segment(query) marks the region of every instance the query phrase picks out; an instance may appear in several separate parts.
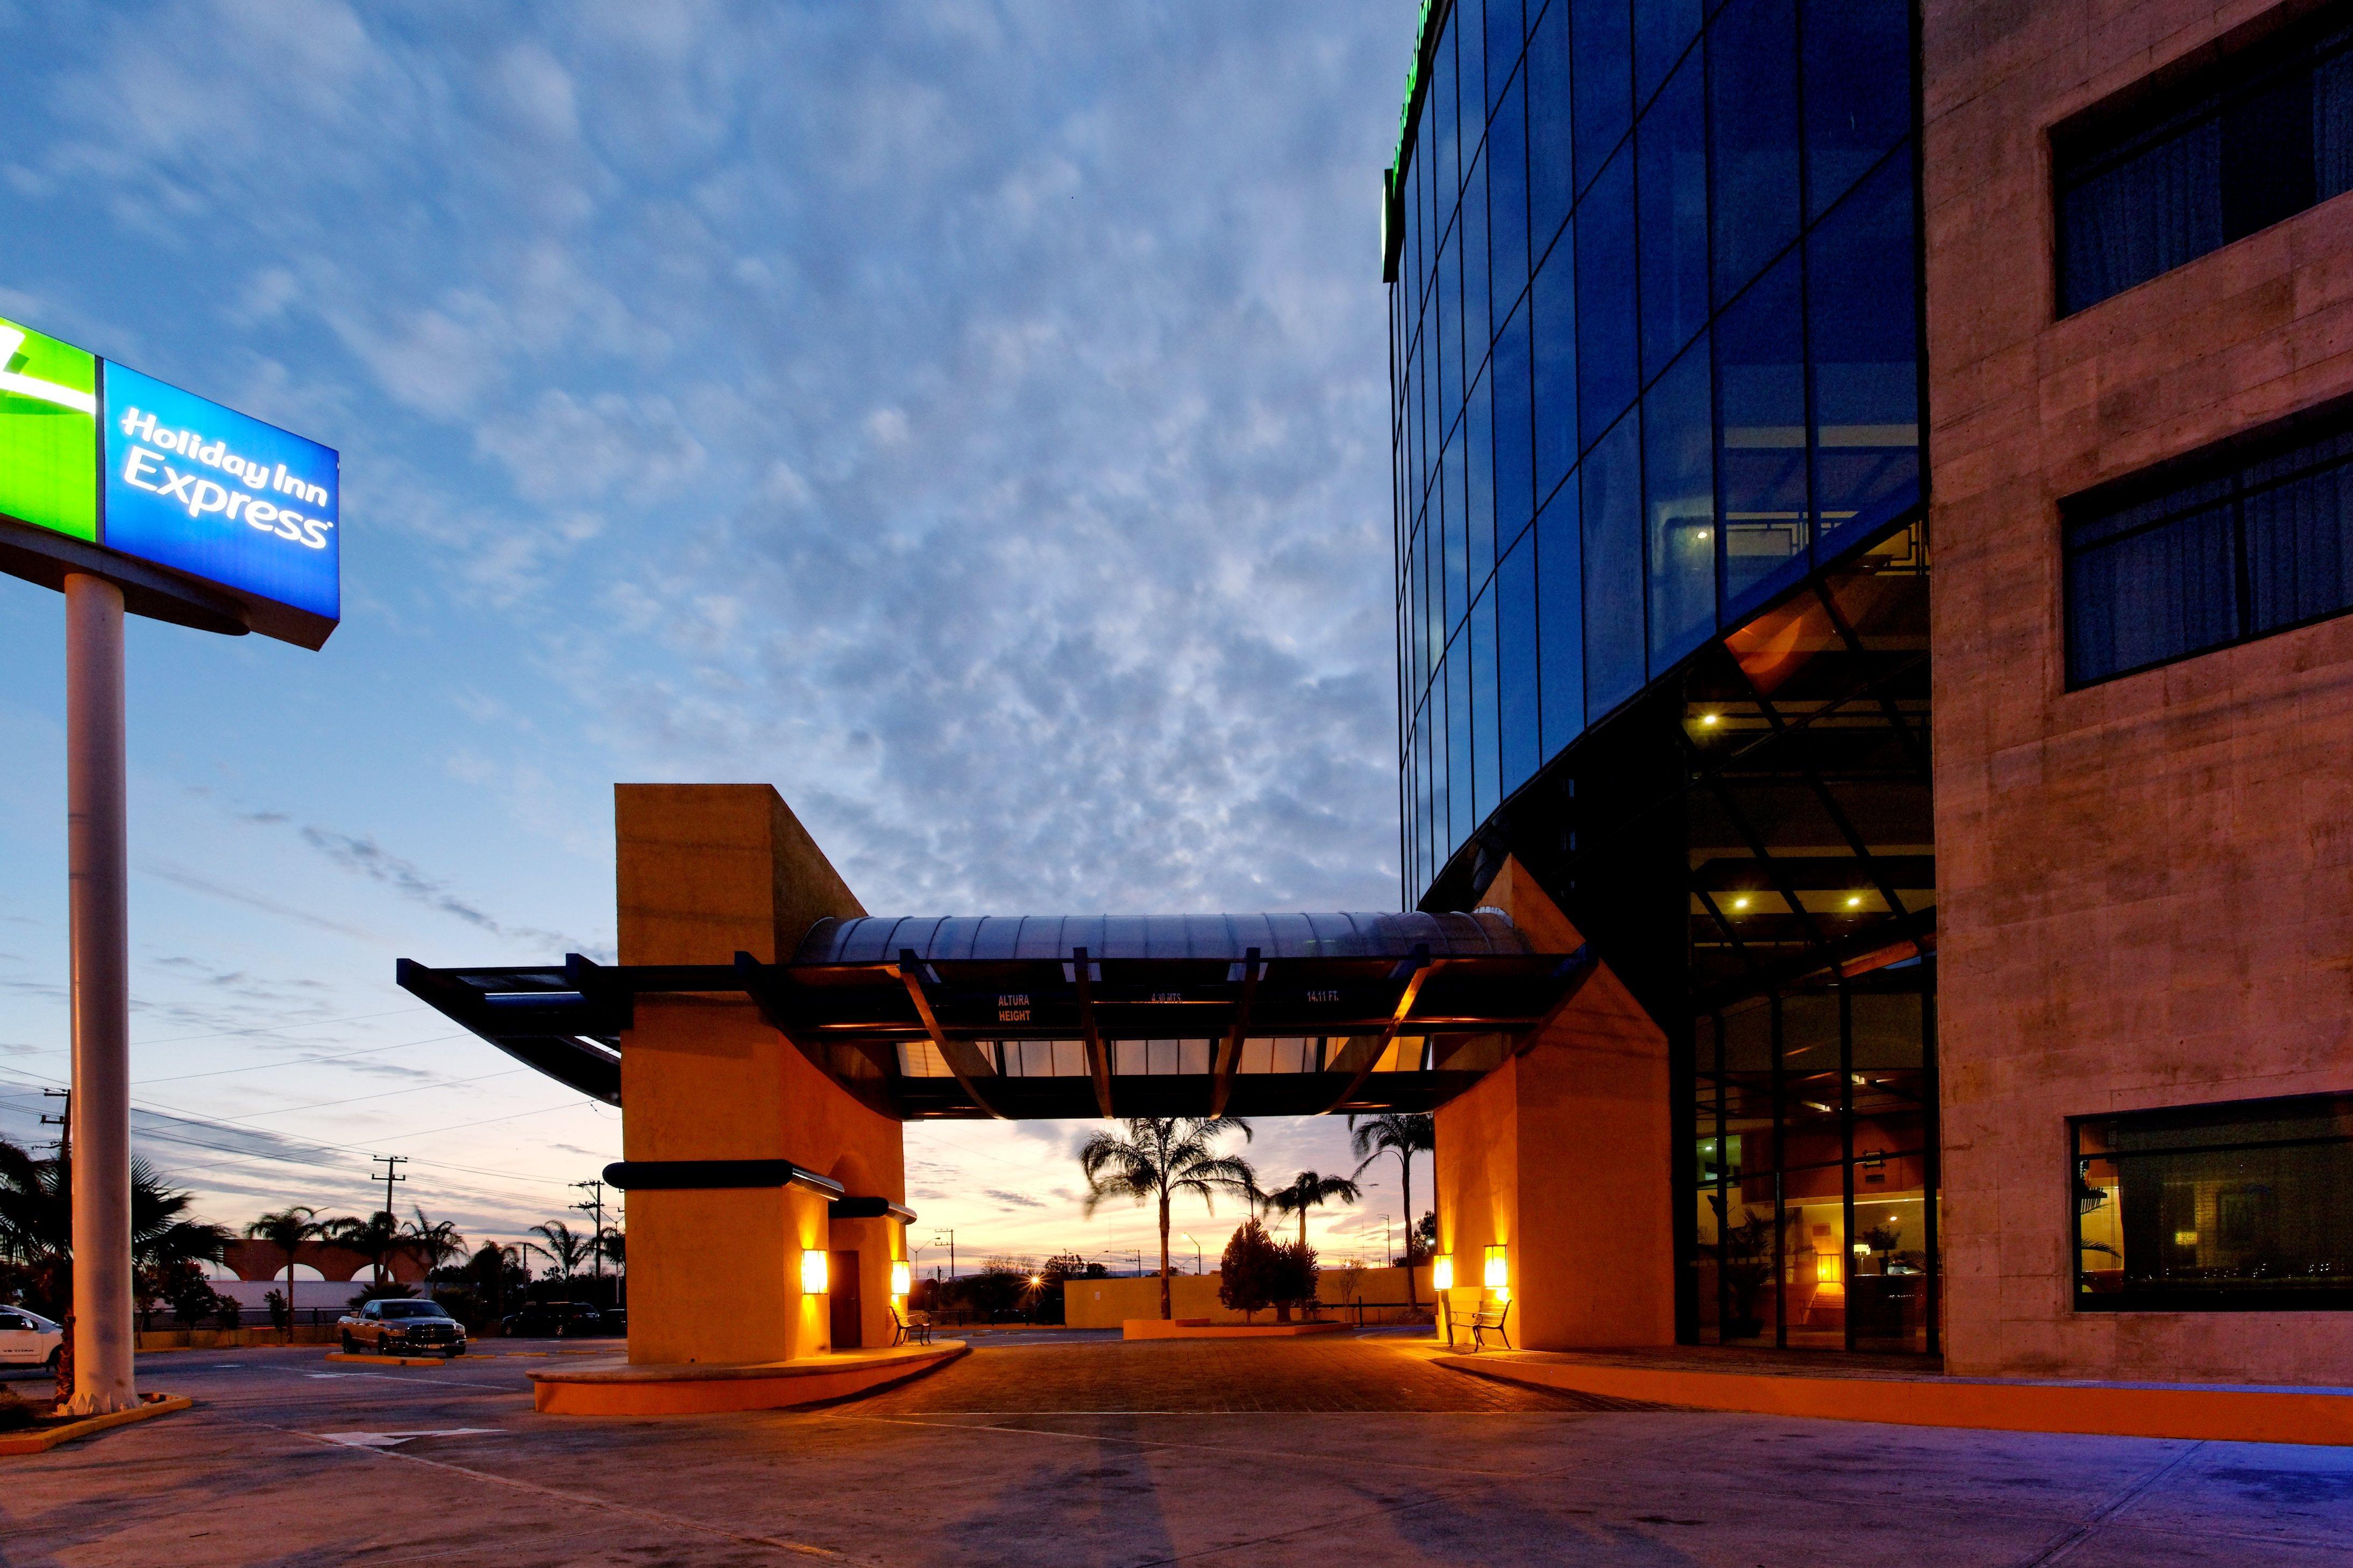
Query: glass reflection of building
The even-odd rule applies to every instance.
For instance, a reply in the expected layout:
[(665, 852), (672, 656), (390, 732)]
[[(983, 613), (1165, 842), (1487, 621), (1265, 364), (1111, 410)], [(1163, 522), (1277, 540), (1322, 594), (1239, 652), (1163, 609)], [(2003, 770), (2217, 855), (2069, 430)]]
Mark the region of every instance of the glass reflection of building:
[(1914, 26), (1904, 0), (1438, 0), (1428, 8), (1384, 225), (1390, 286), (1404, 879), (1409, 906), (1464, 907), (1508, 853), (1528, 867), (1668, 1032), (1679, 1068), (1679, 1335), (1695, 1342), (1935, 1350), (1934, 934)]

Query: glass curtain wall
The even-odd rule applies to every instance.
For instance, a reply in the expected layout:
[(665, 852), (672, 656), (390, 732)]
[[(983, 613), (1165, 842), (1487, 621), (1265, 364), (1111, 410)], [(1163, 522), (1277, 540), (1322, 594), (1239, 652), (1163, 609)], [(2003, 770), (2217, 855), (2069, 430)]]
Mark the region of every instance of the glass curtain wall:
[(1395, 180), (1396, 268), (1391, 310), (1404, 879), (1415, 905), (1473, 833), (1575, 740), (1812, 572), (1851, 553), (1919, 501), (1921, 483), (1912, 16), (1905, 0), (1440, 0)]

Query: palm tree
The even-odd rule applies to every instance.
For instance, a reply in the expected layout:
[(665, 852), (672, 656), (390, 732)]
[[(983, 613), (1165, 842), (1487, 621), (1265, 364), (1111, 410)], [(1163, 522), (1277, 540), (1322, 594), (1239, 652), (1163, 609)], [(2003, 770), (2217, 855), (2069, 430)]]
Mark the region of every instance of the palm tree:
[(560, 1219), (532, 1226), (531, 1230), (544, 1239), (546, 1246), (523, 1242), (522, 1247), (548, 1257), (556, 1266), (561, 1280), (568, 1287), (579, 1265), (590, 1258), (596, 1245), (593, 1237), (575, 1230)]
[(1365, 1169), (1383, 1154), (1395, 1153), (1401, 1163), (1401, 1192), (1407, 1235), (1407, 1285), (1409, 1304), (1419, 1306), (1412, 1268), (1417, 1253), (1410, 1184), (1411, 1158), (1418, 1152), (1435, 1152), (1434, 1117), (1428, 1113), (1384, 1113), (1377, 1115), (1350, 1114), (1348, 1121), (1352, 1134), (1352, 1152), (1360, 1159), (1355, 1173), (1361, 1176)]
[(382, 1289), (386, 1282), (385, 1258), (402, 1246), (401, 1226), (389, 1210), (376, 1212), (364, 1219), (354, 1216), (343, 1216), (322, 1222), (322, 1235), (327, 1239), (358, 1252), (369, 1259), (373, 1269), (373, 1288)]
[(314, 1208), (295, 1205), (280, 1211), (263, 1214), (247, 1226), (244, 1234), (249, 1238), (263, 1240), (280, 1248), (285, 1257), (287, 1324), (285, 1340), (290, 1343), (293, 1318), (295, 1251), (301, 1242), (320, 1237), (326, 1224), (318, 1220)]
[(1312, 1171), (1303, 1171), (1287, 1185), (1265, 1194), (1267, 1206), (1275, 1212), (1298, 1215), (1301, 1246), (1306, 1245), (1307, 1210), (1334, 1199), (1352, 1205), (1361, 1198), (1361, 1189), (1354, 1180), (1335, 1176), (1327, 1177)]
[[(0, 1139), (0, 1258), (24, 1266), (32, 1276), (37, 1291), (61, 1316), (69, 1310), (72, 1292), (71, 1171), (58, 1159), (38, 1159), (18, 1145)], [(232, 1234), (225, 1227), (184, 1218), (194, 1194), (167, 1186), (165, 1178), (143, 1159), (132, 1158), (130, 1168), (132, 1249), (134, 1266), (165, 1269), (180, 1264), (220, 1260)]]
[(1177, 1191), (1195, 1193), (1214, 1213), (1214, 1194), (1221, 1189), (1253, 1197), (1257, 1192), (1254, 1168), (1243, 1158), (1218, 1154), (1214, 1143), (1226, 1133), (1239, 1131), (1246, 1140), (1252, 1134), (1247, 1121), (1230, 1117), (1196, 1118), (1126, 1118), (1126, 1136), (1099, 1130), (1080, 1151), (1079, 1160), (1090, 1187), (1082, 1210), (1090, 1218), (1100, 1202), (1112, 1197), (1129, 1197), (1139, 1205), (1156, 1198), (1160, 1247), (1160, 1314), (1163, 1321), (1172, 1318), (1169, 1246), (1171, 1197)]
[(617, 1300), (626, 1306), (626, 1233), (618, 1228), (607, 1226), (600, 1233), (595, 1244), (598, 1255), (614, 1268), (616, 1278)]
[(428, 1274), (466, 1251), (467, 1241), (451, 1220), (428, 1221), (420, 1207), (415, 1207), (415, 1219), (401, 1226), (401, 1238), (407, 1247), (420, 1256)]

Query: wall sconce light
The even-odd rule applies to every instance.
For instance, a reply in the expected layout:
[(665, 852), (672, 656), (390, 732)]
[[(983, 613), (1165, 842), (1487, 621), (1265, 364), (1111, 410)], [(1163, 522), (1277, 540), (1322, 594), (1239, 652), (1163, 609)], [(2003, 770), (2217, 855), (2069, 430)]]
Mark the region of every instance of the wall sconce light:
[(911, 1266), (906, 1260), (896, 1260), (892, 1265), (890, 1281), (890, 1292), (894, 1296), (904, 1297), (910, 1293), (912, 1282)]
[(800, 1270), (801, 1290), (806, 1294), (826, 1294), (829, 1289), (828, 1255), (824, 1250), (811, 1250), (803, 1251)]
[(1488, 1289), (1502, 1291), (1509, 1287), (1506, 1244), (1494, 1244), (1485, 1247), (1483, 1283)]
[(1433, 1255), (1431, 1260), (1432, 1284), (1435, 1290), (1442, 1292), (1451, 1289), (1454, 1285), (1454, 1270), (1452, 1255), (1441, 1253)]

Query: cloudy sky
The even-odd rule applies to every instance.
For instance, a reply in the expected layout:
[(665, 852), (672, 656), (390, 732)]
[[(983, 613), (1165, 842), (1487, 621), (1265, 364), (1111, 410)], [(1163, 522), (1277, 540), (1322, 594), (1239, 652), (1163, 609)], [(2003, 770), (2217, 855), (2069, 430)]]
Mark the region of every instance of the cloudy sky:
[[(142, 1148), (231, 1225), (287, 1202), (362, 1207), (372, 1153), (411, 1156), (404, 1197), (480, 1238), (554, 1216), (619, 1148), (619, 1121), (422, 1011), (392, 984), (394, 960), (513, 963), (614, 947), (610, 786), (617, 780), (773, 782), (877, 913), (1122, 912), (1397, 907), (1394, 691), (1377, 192), (1412, 37), (1413, 0), (349, 6), (322, 0), (63, 6), (0, 0), (0, 312), (341, 449), (345, 620), (322, 654), (142, 623), (130, 630), (134, 1087)], [(0, 1137), (37, 1139), (42, 1089), (67, 1076), (61, 602), (55, 594), (0, 578)], [(972, 1257), (1150, 1246), (1140, 1211), (1080, 1217), (1071, 1149), (1088, 1124), (910, 1129), (911, 1200)], [(1265, 1122), (1251, 1151), (1267, 1171), (1347, 1168), (1338, 1128)], [(1347, 1256), (1399, 1211), (1393, 1161), (1375, 1169), (1364, 1206), (1316, 1227), (1326, 1251)], [(1230, 1223), (1187, 1223), (1213, 1253)]]

